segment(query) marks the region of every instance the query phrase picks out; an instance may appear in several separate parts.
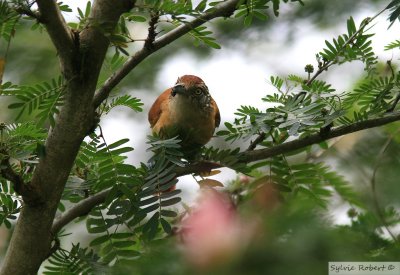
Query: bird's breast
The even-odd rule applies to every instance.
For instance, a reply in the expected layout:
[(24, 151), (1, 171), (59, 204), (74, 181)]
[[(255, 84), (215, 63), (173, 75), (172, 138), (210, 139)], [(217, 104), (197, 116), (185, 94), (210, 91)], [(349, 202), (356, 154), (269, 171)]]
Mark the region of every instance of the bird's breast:
[(209, 107), (202, 107), (195, 104), (186, 97), (181, 96), (170, 99), (168, 106), (166, 106), (167, 111), (163, 112), (157, 124), (153, 129), (154, 130), (165, 137), (170, 138), (178, 135), (182, 140), (182, 145), (193, 145), (191, 144), (204, 145), (211, 139), (215, 129), (215, 122), (212, 113), (212, 109)]

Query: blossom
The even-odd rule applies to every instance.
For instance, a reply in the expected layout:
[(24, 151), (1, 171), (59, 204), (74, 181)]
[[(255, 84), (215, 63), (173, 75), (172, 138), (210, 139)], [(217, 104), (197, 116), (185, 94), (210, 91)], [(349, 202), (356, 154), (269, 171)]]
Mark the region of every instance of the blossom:
[(190, 262), (195, 265), (201, 267), (208, 267), (227, 262), (233, 258), (240, 250), (246, 235), (245, 228), (228, 196), (211, 188), (207, 188), (202, 191), (198, 203), (194, 208), (187, 218), (183, 220), (181, 233), (183, 244), (184, 252)]

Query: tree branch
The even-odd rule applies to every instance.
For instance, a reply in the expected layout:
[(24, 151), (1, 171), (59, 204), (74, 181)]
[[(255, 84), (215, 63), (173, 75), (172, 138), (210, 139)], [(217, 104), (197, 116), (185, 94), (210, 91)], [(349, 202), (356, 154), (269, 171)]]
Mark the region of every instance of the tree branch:
[(100, 192), (94, 195), (83, 200), (76, 204), (62, 215), (55, 219), (51, 229), (51, 232), (55, 235), (66, 225), (76, 218), (86, 215), (96, 206), (104, 202), (107, 196), (111, 189), (107, 189)]
[(149, 22), (148, 35), (146, 39), (143, 47), (149, 50), (151, 50), (153, 46), (153, 44), (155, 40), (157, 35), (156, 28), (157, 24), (159, 20), (159, 13), (157, 12), (151, 14), (151, 17)]
[(120, 69), (107, 79), (103, 86), (97, 91), (93, 101), (94, 108), (97, 108), (109, 95), (112, 89), (120, 83), (123, 78), (127, 76), (130, 72), (148, 56), (189, 32), (195, 28), (217, 17), (229, 17), (235, 10), (239, 0), (229, 0), (220, 3), (211, 10), (203, 14), (189, 22), (178, 27), (157, 39), (151, 44), (151, 48), (145, 47), (135, 53)]
[[(363, 130), (385, 125), (396, 121), (400, 121), (400, 111), (380, 118), (371, 119), (344, 126), (333, 128), (329, 132), (322, 135), (319, 133), (303, 138), (284, 143), (270, 148), (246, 151), (242, 153), (238, 156), (242, 163), (249, 163), (287, 153), (337, 137)], [(81, 201), (68, 210), (53, 223), (52, 231), (54, 235), (64, 226), (76, 218), (86, 214), (95, 206), (104, 202), (110, 190), (109, 188)], [(194, 163), (184, 167), (177, 167), (175, 170), (177, 177), (194, 173), (206, 172), (218, 168), (225, 166), (219, 163), (207, 161), (203, 161), (201, 162)]]
[(259, 143), (260, 143), (264, 141), (266, 137), (266, 133), (264, 132), (263, 132), (259, 133), (259, 134), (254, 141), (251, 141), (249, 147), (248, 146), (247, 151), (251, 151), (255, 149)]
[(71, 63), (74, 59), (73, 57), (75, 53), (74, 48), (74, 36), (72, 32), (66, 23), (57, 4), (57, 2), (53, 0), (36, 0), (40, 12), (39, 19), (40, 17), (40, 22), (44, 24), (49, 35), (58, 53), (59, 57), (62, 62), (63, 70), (66, 72), (72, 72), (71, 64), (66, 64), (67, 62)]
[(376, 118), (354, 123), (353, 124), (332, 128), (329, 132), (322, 134), (315, 134), (299, 139), (288, 142), (269, 148), (261, 149), (252, 151), (248, 151), (241, 154), (241, 158), (243, 162), (247, 163), (256, 161), (283, 154), (300, 149), (306, 147), (310, 145), (321, 143), (323, 141), (348, 134), (363, 130), (380, 126), (393, 122), (400, 120), (400, 112), (396, 112), (379, 118)]

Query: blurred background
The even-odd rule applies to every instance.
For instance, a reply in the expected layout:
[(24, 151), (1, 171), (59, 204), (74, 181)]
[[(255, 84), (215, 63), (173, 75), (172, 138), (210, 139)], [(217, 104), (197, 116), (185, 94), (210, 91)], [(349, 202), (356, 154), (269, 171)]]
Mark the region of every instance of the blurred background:
[[(202, 78), (207, 85), (221, 112), (222, 122), (234, 120), (234, 111), (242, 105), (250, 105), (263, 109), (267, 108), (260, 99), (274, 90), (269, 82), (270, 76), (278, 75), (283, 77), (292, 74), (307, 76), (303, 69), (307, 63), (318, 67), (314, 56), (325, 46), (324, 42), (346, 31), (346, 19), (352, 16), (358, 26), (364, 18), (373, 16), (390, 2), (385, 0), (338, 0), (334, 1), (304, 0), (307, 9), (296, 3), (282, 4), (278, 19), (269, 10), (267, 22), (256, 21), (249, 27), (245, 27), (240, 20), (232, 21), (218, 20), (209, 25), (223, 49), (215, 50), (202, 45), (195, 47), (190, 37), (184, 37), (161, 50), (146, 60), (131, 73), (115, 90), (114, 94), (130, 94), (141, 99), (144, 104), (143, 113), (135, 113), (120, 106), (112, 111), (100, 121), (105, 138), (108, 143), (124, 138), (130, 138), (130, 145), (136, 149), (129, 156), (129, 162), (136, 165), (147, 161), (149, 154), (146, 150), (146, 136), (151, 133), (147, 119), (147, 113), (152, 103), (161, 92), (173, 85), (178, 77), (185, 74), (193, 74)], [(398, 123), (390, 126), (361, 132), (336, 140), (332, 149), (317, 157), (335, 167), (366, 197), (371, 196), (369, 186), (372, 172), (378, 155), (387, 138), (385, 133), (390, 132), (395, 133)], [(7, 62), (3, 82), (8, 81), (20, 84), (31, 84), (58, 77), (59, 69), (57, 57), (45, 31), (34, 31), (19, 25), (7, 56)], [(383, 205), (399, 205), (400, 190), (399, 181), (399, 137), (398, 133), (381, 160), (381, 168), (377, 174), (378, 194)], [(382, 64), (380, 67), (384, 70), (386, 60), (391, 60), (394, 64), (398, 63), (398, 52), (384, 51), (384, 46), (400, 37), (400, 28), (398, 23), (388, 30), (387, 14), (382, 14), (370, 32), (375, 34), (372, 45)], [(334, 68), (321, 75), (321, 79), (328, 81), (339, 93), (351, 89), (363, 75), (363, 64), (355, 62)], [(196, 196), (198, 188), (193, 178), (189, 176), (180, 179), (179, 186), (183, 191), (185, 202), (189, 204)], [(351, 224), (351, 218), (348, 214), (349, 206), (338, 203), (332, 205), (333, 220), (338, 224)], [(315, 236), (322, 246), (334, 246), (331, 242), (323, 242), (329, 238), (336, 238), (340, 236), (313, 235), (316, 231), (300, 232), (298, 238), (310, 241)], [(8, 102), (6, 98), (0, 97), (0, 122), (11, 123), (16, 115), (7, 109)], [(76, 8), (85, 9), (86, 1), (66, 0), (62, 2), (71, 6), (73, 12), (65, 14), (67, 21), (75, 21), (77, 15)], [(134, 39), (146, 39), (148, 25), (146, 23), (136, 23), (129, 26)], [(222, 173), (214, 177), (225, 184), (237, 179), (236, 173), (228, 169), (222, 169)], [(221, 139), (215, 137), (210, 144), (220, 148), (240, 146), (247, 148), (248, 144), (228, 144)], [(0, 256), (4, 252), (9, 232), (0, 226)], [(136, 42), (127, 50), (131, 53), (142, 46), (141, 42)], [(302, 243), (294, 242), (290, 244), (297, 249)], [(0, 54), (4, 53), (5, 45), (0, 45)], [(78, 240), (81, 236), (75, 232), (73, 239)], [(299, 256), (294, 251), (288, 258)], [(76, 229), (75, 225), (66, 231)], [(84, 246), (89, 240), (82, 240)], [(277, 262), (285, 260), (281, 257)]]

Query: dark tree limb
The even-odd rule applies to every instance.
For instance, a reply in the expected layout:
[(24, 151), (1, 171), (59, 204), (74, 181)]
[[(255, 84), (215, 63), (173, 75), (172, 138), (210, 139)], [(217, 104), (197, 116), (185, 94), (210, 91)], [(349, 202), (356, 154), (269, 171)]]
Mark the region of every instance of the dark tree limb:
[(123, 78), (127, 76), (132, 70), (146, 58), (154, 52), (162, 48), (186, 34), (195, 28), (217, 17), (229, 17), (235, 10), (239, 0), (229, 0), (220, 3), (211, 10), (199, 16), (191, 21), (176, 28), (157, 39), (152, 43), (150, 48), (144, 47), (133, 55), (119, 70), (106, 80), (105, 84), (97, 91), (93, 101), (93, 106), (96, 108), (108, 97), (113, 88), (119, 84)]
[[(320, 133), (314, 134), (304, 138), (298, 139), (268, 148), (255, 150), (248, 150), (241, 153), (238, 157), (244, 163), (249, 163), (288, 153), (327, 140), (337, 137), (368, 129), (385, 125), (396, 121), (400, 121), (400, 112), (399, 112), (381, 117), (354, 123), (349, 125), (332, 128), (329, 133), (322, 135)], [(88, 198), (83, 200), (74, 206), (57, 219), (52, 228), (52, 232), (55, 234), (64, 226), (76, 218), (90, 212), (91, 209), (97, 205), (103, 203), (109, 192), (109, 189), (100, 192)], [(201, 162), (194, 163), (184, 167), (177, 167), (175, 171), (177, 177), (195, 173), (208, 172), (214, 169), (224, 167), (224, 165), (219, 163), (207, 161), (203, 161)]]
[(64, 18), (61, 13), (56, 1), (52, 0), (37, 0), (36, 2), (38, 6), (40, 14), (37, 16), (40, 18), (40, 22), (44, 24), (49, 35), (56, 49), (59, 56), (61, 62), (62, 70), (68, 73), (72, 72), (72, 65), (71, 61), (74, 60), (75, 51), (75, 47), (74, 36), (71, 30), (67, 25)]

